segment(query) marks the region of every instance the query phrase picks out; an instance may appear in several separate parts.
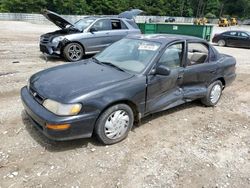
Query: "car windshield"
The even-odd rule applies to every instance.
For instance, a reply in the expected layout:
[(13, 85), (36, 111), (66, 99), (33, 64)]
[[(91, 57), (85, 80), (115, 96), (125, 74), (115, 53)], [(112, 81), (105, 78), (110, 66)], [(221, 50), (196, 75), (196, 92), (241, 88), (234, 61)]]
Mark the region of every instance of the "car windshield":
[(152, 59), (156, 54), (160, 46), (160, 43), (142, 40), (134, 39), (127, 39), (127, 38), (119, 41), (113, 44), (100, 53), (95, 56), (95, 57), (99, 62), (111, 64), (125, 71), (133, 73), (140, 73), (145, 69)]
[(91, 24), (96, 20), (93, 18), (86, 18), (82, 19), (78, 21), (74, 24), (75, 27), (81, 31), (82, 31), (87, 28), (90, 24)]

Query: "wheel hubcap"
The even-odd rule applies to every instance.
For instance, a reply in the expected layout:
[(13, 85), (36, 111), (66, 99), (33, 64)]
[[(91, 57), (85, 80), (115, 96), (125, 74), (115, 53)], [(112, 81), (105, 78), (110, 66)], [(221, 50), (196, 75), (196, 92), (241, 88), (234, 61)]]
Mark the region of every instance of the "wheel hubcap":
[(116, 139), (122, 137), (126, 132), (128, 128), (129, 124), (129, 116), (126, 111), (120, 110), (116, 110), (118, 111), (113, 112), (107, 119), (105, 123), (105, 135), (110, 139)]
[(69, 56), (72, 60), (79, 60), (81, 57), (81, 53), (82, 53), (81, 49), (78, 45), (74, 44), (75, 45), (71, 45), (68, 50)]
[(210, 99), (213, 104), (217, 103), (221, 95), (221, 93), (222, 89), (220, 85), (216, 85), (212, 88), (210, 96)]
[(221, 40), (218, 42), (219, 46), (224, 46), (225, 44), (225, 42)]

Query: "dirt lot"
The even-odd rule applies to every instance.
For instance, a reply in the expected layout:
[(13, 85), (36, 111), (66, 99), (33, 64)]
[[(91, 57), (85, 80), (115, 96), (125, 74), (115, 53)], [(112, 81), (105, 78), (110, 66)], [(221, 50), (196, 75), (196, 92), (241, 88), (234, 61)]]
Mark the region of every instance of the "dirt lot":
[(19, 95), (20, 88), (24, 86), (31, 75), (39, 70), (65, 63), (58, 58), (50, 58), (47, 65), (38, 48), (39, 34), (54, 30), (54, 26), (38, 25), (21, 22), (2, 22), (0, 24), (0, 107), (0, 188), (11, 187), (105, 187), (109, 188), (116, 187), (138, 188), (143, 187), (233, 187), (241, 188), (250, 187), (250, 50), (235, 48), (216, 48), (221, 52), (235, 56), (237, 60), (237, 79), (232, 86), (226, 89), (219, 104), (214, 108), (206, 108), (198, 102), (194, 102), (154, 115), (143, 120), (142, 124), (134, 128), (126, 140), (118, 144), (106, 147), (99, 144), (94, 138), (65, 142), (53, 142), (46, 139), (32, 127), (23, 110)]

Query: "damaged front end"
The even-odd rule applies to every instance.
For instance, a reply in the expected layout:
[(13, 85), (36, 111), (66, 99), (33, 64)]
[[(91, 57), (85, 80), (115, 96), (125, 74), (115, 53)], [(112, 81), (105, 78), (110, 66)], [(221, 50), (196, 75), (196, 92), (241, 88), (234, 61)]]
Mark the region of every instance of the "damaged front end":
[(47, 34), (40, 36), (40, 50), (43, 54), (44, 53), (51, 55), (60, 55), (61, 53), (61, 48), (67, 43), (67, 39), (66, 38), (58, 37), (49, 37), (45, 35)]
[(60, 30), (50, 33), (46, 33), (48, 34), (41, 35), (40, 40), (40, 50), (43, 54), (44, 53), (51, 55), (61, 55), (62, 48), (66, 45), (69, 41), (65, 36), (69, 34), (77, 33), (79, 31), (73, 30), (75, 31), (70, 30), (62, 29), (64, 30)]

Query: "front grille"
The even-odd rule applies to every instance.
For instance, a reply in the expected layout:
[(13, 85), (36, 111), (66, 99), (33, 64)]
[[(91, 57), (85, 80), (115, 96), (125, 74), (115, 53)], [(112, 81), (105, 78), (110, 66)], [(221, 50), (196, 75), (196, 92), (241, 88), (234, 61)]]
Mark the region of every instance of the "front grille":
[(40, 43), (46, 43), (44, 44), (49, 43), (49, 37), (43, 36), (41, 37), (40, 38)]
[(31, 94), (38, 103), (42, 104), (44, 100), (45, 99), (32, 88), (30, 86), (30, 92)]

